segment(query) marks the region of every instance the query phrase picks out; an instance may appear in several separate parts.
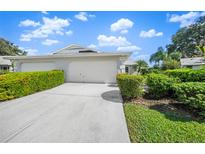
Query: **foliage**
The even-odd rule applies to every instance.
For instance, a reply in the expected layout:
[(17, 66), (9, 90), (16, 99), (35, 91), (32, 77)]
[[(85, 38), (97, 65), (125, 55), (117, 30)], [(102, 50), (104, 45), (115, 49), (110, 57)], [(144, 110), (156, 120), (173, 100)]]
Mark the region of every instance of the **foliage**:
[(169, 69), (173, 69), (180, 68), (180, 63), (181, 53), (179, 52), (174, 52), (170, 53), (170, 54), (161, 47), (159, 47), (157, 52), (151, 55), (150, 60), (151, 64), (153, 61), (155, 64), (156, 67), (157, 65), (160, 69), (164, 70)]
[(158, 74), (162, 72), (163, 71), (159, 68), (154, 67), (150, 67), (149, 69), (148, 67), (148, 72), (150, 73), (154, 73)]
[(180, 67), (180, 62), (176, 60), (172, 59), (167, 59), (169, 60), (164, 60), (161, 67), (162, 70), (173, 69), (181, 68)]
[(180, 117), (178, 117), (174, 115), (166, 115), (154, 110), (148, 109), (142, 106), (127, 103), (124, 107), (125, 115), (127, 122), (130, 137), (132, 142), (153, 143), (190, 143), (205, 142), (205, 124), (203, 123), (196, 122)]
[(170, 97), (172, 94), (172, 88), (171, 90), (172, 84), (173, 84), (177, 82), (178, 82), (178, 80), (174, 78), (171, 78), (163, 74), (156, 74), (152, 73), (147, 76), (147, 80), (146, 81), (148, 88), (148, 96), (155, 99), (159, 99), (165, 97)]
[(173, 60), (180, 61), (180, 60), (182, 56), (182, 54), (180, 52), (176, 51), (171, 53), (170, 52), (169, 57)]
[(177, 100), (184, 102), (182, 103), (185, 103), (191, 107), (192, 107), (199, 110), (200, 111), (204, 111), (205, 113), (205, 82), (183, 82), (185, 83), (181, 83), (175, 84), (172, 86), (172, 88), (174, 92), (174, 96), (178, 99)]
[(4, 56), (8, 55), (12, 56), (17, 55), (26, 55), (27, 53), (18, 48), (19, 47), (14, 44), (2, 38), (0, 38), (0, 56)]
[(200, 82), (205, 81), (205, 69), (196, 70), (188, 69), (186, 68), (185, 70), (184, 68), (182, 69), (169, 70), (165, 71), (165, 74), (171, 77), (175, 77), (179, 78), (182, 82), (198, 82), (196, 81)]
[(195, 23), (189, 26), (185, 27), (179, 29), (176, 34), (172, 36), (172, 43), (168, 45), (167, 46), (167, 50), (169, 54), (176, 51), (180, 52), (182, 55), (182, 57), (193, 57), (200, 56), (203, 54), (200, 50), (195, 47), (202, 43), (200, 42), (205, 39), (205, 16), (202, 17)]
[(55, 70), (57, 71), (36, 72), (27, 72), (11, 73), (3, 75), (0, 75), (0, 101), (11, 99), (24, 96), (27, 95), (40, 91), (54, 87), (63, 83), (64, 81), (64, 75), (63, 71), (59, 71)]
[(150, 56), (150, 61), (149, 59), (150, 63), (153, 63), (154, 61), (155, 65), (160, 66), (160, 62), (164, 60), (165, 56), (165, 52), (163, 48), (161, 47), (160, 46), (157, 50), (157, 52), (156, 52)]
[(142, 60), (137, 60), (136, 63), (135, 68), (137, 72), (141, 74), (145, 74), (148, 73), (148, 67), (149, 67), (146, 61)]
[(143, 95), (143, 80), (144, 80), (143, 76), (139, 75), (134, 75), (122, 74), (118, 74), (117, 77), (117, 82), (120, 89), (122, 95), (124, 99), (131, 99), (135, 98), (140, 97)]
[(205, 56), (205, 46), (196, 46), (197, 49), (203, 53), (203, 56)]
[(0, 70), (0, 75), (1, 75), (9, 73), (9, 70)]

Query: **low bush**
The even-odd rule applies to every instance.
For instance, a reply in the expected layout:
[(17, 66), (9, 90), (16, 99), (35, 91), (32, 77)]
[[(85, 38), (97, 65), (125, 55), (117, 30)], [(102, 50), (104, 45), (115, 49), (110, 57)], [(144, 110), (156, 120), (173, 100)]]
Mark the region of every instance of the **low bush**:
[(147, 77), (146, 84), (147, 82), (148, 90), (148, 95), (150, 98), (159, 99), (165, 97), (170, 97), (172, 94), (172, 90), (171, 88), (174, 83), (178, 82), (178, 80), (174, 78), (171, 78), (163, 74), (156, 74), (152, 73), (154, 74), (149, 74)]
[(55, 71), (35, 72), (27, 72), (11, 73), (3, 75), (0, 76), (0, 101), (11, 99), (23, 96), (47, 89), (54, 87), (63, 83), (64, 81), (64, 75), (63, 71), (61, 71), (55, 70)]
[(167, 75), (171, 77), (179, 78), (182, 82), (201, 82), (205, 81), (205, 69), (195, 70), (189, 69), (185, 68), (187, 69), (182, 69), (168, 70), (164, 72)]
[(201, 123), (190, 120), (184, 119), (180, 117), (177, 117), (173, 115), (164, 115), (164, 114), (154, 110), (143, 107), (143, 106), (128, 103), (124, 105), (124, 107), (125, 115), (128, 127), (129, 134), (130, 136), (131, 142), (152, 143), (182, 143), (182, 142), (186, 143), (193, 142), (191, 143), (205, 142), (205, 123)]
[(144, 79), (143, 76), (139, 75), (134, 75), (122, 74), (118, 74), (117, 77), (117, 82), (120, 89), (122, 95), (124, 99), (128, 99), (127, 100), (135, 98), (140, 97), (143, 95), (143, 83)]
[(174, 92), (174, 97), (175, 95), (176, 99), (184, 103), (185, 103), (191, 107), (192, 107), (199, 110), (199, 111), (204, 112), (205, 110), (205, 82), (185, 82), (183, 83), (174, 84), (172, 87), (172, 88)]

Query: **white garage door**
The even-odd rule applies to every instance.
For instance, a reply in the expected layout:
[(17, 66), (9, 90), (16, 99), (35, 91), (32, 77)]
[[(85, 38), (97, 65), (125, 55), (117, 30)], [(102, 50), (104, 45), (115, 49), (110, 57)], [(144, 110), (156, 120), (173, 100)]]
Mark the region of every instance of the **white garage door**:
[(43, 63), (39, 62), (41, 63), (25, 63), (21, 64), (21, 72), (25, 72), (40, 71), (45, 71), (54, 70), (55, 68), (55, 67), (54, 63), (50, 62), (52, 63)]
[(109, 60), (105, 61), (107, 60), (103, 61), (74, 61), (69, 64), (69, 69), (67, 73), (67, 77), (68, 81), (73, 82), (97, 82), (110, 83), (114, 83), (116, 82), (117, 66), (117, 62), (115, 61)]

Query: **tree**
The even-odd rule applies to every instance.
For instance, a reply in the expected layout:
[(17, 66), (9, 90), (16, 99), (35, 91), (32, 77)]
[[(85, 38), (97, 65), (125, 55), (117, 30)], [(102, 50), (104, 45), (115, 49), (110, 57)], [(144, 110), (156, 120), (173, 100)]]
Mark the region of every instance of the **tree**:
[(200, 42), (199, 46), (196, 46), (197, 49), (201, 52), (204, 57), (205, 55), (205, 40), (202, 39)]
[(164, 60), (161, 67), (162, 70), (173, 69), (181, 68), (180, 67), (180, 62), (174, 59), (166, 59), (168, 60)]
[(181, 57), (182, 57), (182, 53), (180, 52), (175, 51), (175, 52), (170, 53), (169, 56), (171, 59), (178, 61), (180, 61)]
[(157, 50), (157, 52), (155, 52), (155, 53), (151, 55), (150, 60), (149, 58), (150, 63), (153, 63), (154, 62), (156, 66), (160, 66), (160, 62), (163, 61), (166, 56), (166, 54), (163, 48), (161, 47), (160, 46)]
[(0, 56), (8, 56), (21, 55), (25, 55), (28, 53), (24, 51), (22, 51), (22, 50), (18, 48), (19, 47), (15, 45), (7, 40), (6, 40), (2, 38), (0, 38)]
[(137, 72), (141, 74), (145, 74), (148, 70), (148, 66), (149, 67), (146, 61), (142, 60), (137, 60), (136, 63), (135, 67)]
[(164, 48), (160, 47), (157, 52), (151, 55), (150, 60), (151, 61), (155, 60), (155, 64), (153, 68), (155, 67), (164, 70), (169, 69), (173, 69), (180, 68), (180, 61), (182, 54), (179, 52), (175, 51), (170, 53), (162, 49)]
[(172, 36), (172, 43), (166, 46), (168, 53), (169, 54), (173, 52), (180, 52), (182, 55), (182, 57), (192, 57), (201, 56), (202, 54), (202, 52), (195, 46), (199, 46), (200, 42), (200, 41), (205, 39), (205, 16), (201, 17), (200, 17), (197, 22), (189, 26), (185, 27), (179, 29), (176, 34)]

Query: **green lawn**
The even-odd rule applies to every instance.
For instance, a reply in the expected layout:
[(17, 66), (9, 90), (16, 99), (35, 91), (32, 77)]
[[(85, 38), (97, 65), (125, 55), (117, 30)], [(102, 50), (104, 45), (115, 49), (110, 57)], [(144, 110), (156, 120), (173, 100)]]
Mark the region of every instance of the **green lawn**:
[(193, 143), (200, 142), (205, 142), (205, 123), (201, 123), (173, 115), (169, 115), (158, 112), (158, 111), (146, 108), (144, 106), (128, 103), (124, 105), (124, 109), (128, 127), (129, 132), (131, 141), (133, 142), (152, 143), (168, 143), (195, 142)]

